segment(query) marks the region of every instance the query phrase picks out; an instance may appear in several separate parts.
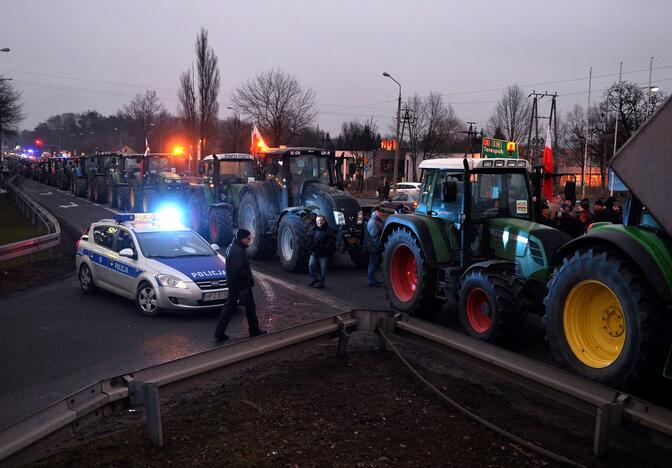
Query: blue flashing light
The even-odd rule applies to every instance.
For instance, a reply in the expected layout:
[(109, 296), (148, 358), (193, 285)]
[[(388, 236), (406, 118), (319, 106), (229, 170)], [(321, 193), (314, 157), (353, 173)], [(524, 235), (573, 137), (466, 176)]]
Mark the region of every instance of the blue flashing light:
[(135, 220), (135, 214), (127, 213), (119, 213), (114, 216), (115, 221), (120, 222), (118, 223), (124, 222), (131, 221)]
[(162, 226), (173, 226), (177, 227), (183, 225), (184, 215), (183, 211), (174, 205), (167, 204), (160, 207), (157, 213), (157, 217), (159, 222)]

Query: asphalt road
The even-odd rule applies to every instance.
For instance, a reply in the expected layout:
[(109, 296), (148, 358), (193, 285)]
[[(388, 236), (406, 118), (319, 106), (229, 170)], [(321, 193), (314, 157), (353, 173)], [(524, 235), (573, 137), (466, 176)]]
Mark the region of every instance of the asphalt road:
[[(105, 292), (92, 296), (83, 295), (75, 277), (73, 259), (73, 276), (36, 288), (0, 297), (0, 429), (5, 427), (95, 381), (203, 351), (215, 346), (213, 335), (218, 312), (197, 314), (172, 314), (154, 318), (141, 316), (135, 311), (133, 302)], [(386, 308), (383, 289), (367, 287), (365, 271), (355, 269), (346, 256), (338, 256), (330, 262), (326, 289), (318, 290), (307, 287), (308, 277), (303, 274), (290, 274), (282, 271), (277, 260), (251, 262), (256, 278), (255, 296), (260, 324), (271, 331), (356, 308)], [(59, 218), (62, 225), (68, 224), (82, 232), (91, 222), (114, 216), (114, 210), (30, 180), (24, 180), (22, 189), (37, 200)], [(228, 333), (234, 340), (247, 337), (247, 326), (242, 311), (231, 323)]]

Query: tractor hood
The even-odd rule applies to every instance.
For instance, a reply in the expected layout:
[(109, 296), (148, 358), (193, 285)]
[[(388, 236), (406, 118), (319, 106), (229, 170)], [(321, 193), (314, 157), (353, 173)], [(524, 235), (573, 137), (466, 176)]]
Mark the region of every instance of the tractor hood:
[(303, 197), (305, 206), (315, 206), (319, 208), (320, 213), (326, 217), (328, 223), (333, 227), (338, 226), (334, 212), (335, 210), (344, 214), (345, 225), (351, 226), (357, 224), (358, 213), (360, 210), (360, 205), (356, 199), (343, 191), (337, 189), (328, 185), (314, 182), (316, 183), (307, 183), (304, 188)]
[(526, 277), (544, 277), (546, 270), (550, 268), (550, 263), (554, 253), (563, 245), (573, 239), (569, 235), (552, 227), (526, 220), (511, 218), (497, 218), (488, 220), (488, 242), (496, 257), (514, 261), (520, 266), (522, 274)]

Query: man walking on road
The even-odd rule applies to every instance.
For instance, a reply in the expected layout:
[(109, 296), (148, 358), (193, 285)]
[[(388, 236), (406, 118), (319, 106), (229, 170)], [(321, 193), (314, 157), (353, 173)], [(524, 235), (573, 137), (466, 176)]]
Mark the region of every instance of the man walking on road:
[(379, 287), (383, 284), (379, 281), (378, 281), (375, 275), (376, 270), (380, 261), (380, 257), (383, 250), (381, 239), (383, 224), (381, 217), (380, 208), (376, 207), (372, 212), (371, 217), (367, 224), (367, 241), (365, 246), (369, 254), (368, 277), (368, 285), (371, 287)]
[(221, 312), (215, 333), (215, 340), (220, 343), (229, 339), (225, 333), (232, 316), (236, 312), (238, 304), (245, 306), (250, 338), (268, 333), (259, 329), (252, 289), (254, 282), (249, 261), (245, 250), (251, 243), (250, 232), (244, 229), (238, 229), (235, 237), (226, 252), (226, 269), (229, 292), (228, 299)]
[(323, 215), (318, 215), (316, 219), (316, 227), (309, 235), (309, 249), (310, 253), (309, 266), (309, 272), (311, 279), (309, 286), (319, 288), (324, 288), (328, 261), (328, 256), (332, 254), (335, 250), (335, 244), (336, 240), (335, 235)]

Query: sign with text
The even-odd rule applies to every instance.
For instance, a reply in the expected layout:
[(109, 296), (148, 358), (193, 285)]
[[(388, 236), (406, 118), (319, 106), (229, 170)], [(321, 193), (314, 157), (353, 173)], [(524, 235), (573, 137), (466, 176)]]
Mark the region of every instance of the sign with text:
[(482, 147), (481, 158), (518, 158), (518, 148), (516, 143), (492, 138), (484, 137), (482, 141)]

